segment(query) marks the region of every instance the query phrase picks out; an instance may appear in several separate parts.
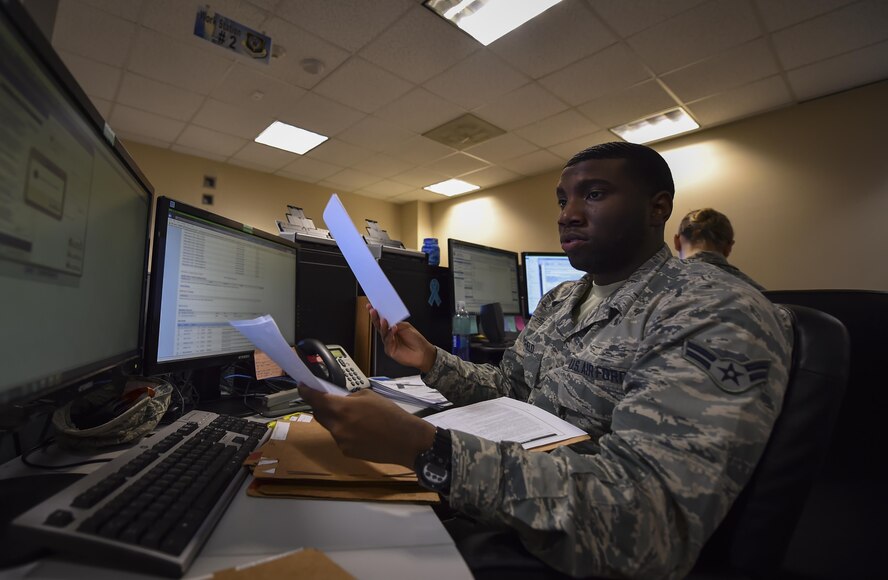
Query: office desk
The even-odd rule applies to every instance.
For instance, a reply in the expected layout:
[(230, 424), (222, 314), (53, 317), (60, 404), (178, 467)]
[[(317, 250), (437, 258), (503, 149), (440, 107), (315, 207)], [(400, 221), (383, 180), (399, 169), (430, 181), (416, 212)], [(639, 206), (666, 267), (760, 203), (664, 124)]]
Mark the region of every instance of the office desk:
[[(333, 560), (357, 578), (378, 579), (421, 577), (427, 579), (472, 579), (471, 575), (449, 536), (430, 507), (415, 505), (387, 505), (382, 503), (260, 498), (248, 497), (245, 492), (249, 477), (230, 505), (185, 577), (194, 578), (209, 575), (214, 571), (258, 560), (302, 547), (312, 547), (323, 551)], [(20, 578), (60, 579), (81, 578), (102, 579), (138, 579), (150, 576), (70, 561), (59, 556), (44, 559), (19, 568), (0, 570), (0, 576), (5, 580)], [(11, 477), (34, 472), (16, 460), (21, 469), (9, 462), (0, 469), (0, 477)]]

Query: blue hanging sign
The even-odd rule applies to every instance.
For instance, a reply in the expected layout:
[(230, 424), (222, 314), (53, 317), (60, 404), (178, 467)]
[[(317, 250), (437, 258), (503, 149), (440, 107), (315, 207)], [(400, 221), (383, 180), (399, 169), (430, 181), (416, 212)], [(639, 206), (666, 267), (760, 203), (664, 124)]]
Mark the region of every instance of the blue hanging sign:
[(244, 25), (227, 18), (206, 8), (202, 8), (198, 10), (195, 23), (194, 34), (219, 46), (258, 61), (268, 64), (271, 56), (272, 41), (269, 37)]

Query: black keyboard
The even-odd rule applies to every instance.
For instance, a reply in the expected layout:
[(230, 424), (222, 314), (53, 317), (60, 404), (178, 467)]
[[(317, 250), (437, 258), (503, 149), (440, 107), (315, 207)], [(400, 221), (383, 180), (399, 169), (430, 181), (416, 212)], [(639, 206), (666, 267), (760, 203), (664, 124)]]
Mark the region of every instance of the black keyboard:
[(203, 411), (192, 411), (96, 471), (17, 518), (12, 524), (48, 548), (96, 561), (174, 577), (183, 576), (247, 475), (242, 461), (267, 438), (265, 424)]

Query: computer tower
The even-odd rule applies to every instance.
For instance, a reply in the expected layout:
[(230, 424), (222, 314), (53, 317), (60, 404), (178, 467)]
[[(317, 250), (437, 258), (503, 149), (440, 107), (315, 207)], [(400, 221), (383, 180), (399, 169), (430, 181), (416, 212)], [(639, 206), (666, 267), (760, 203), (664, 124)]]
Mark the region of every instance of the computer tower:
[(338, 344), (351, 353), (354, 345), (355, 327), (354, 311), (358, 285), (355, 277), (338, 247), (321, 243), (299, 242), (296, 293), (296, 339), (315, 338), (326, 344)]

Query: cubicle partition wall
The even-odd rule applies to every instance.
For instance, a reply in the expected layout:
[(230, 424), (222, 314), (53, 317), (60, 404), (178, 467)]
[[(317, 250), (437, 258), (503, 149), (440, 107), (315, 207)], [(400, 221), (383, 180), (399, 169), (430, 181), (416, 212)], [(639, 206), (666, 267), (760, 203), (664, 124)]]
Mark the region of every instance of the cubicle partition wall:
[[(421, 332), (430, 342), (446, 350), (450, 350), (450, 305), (451, 301), (448, 269), (427, 264), (425, 257), (406, 256), (383, 252), (379, 264), (410, 312), (409, 322)], [(367, 300), (359, 300), (356, 319), (357, 325), (356, 361), (369, 376), (380, 376), (399, 377), (417, 374), (417, 369), (400, 365), (385, 354), (383, 345), (377, 334), (369, 330), (369, 320), (362, 311)], [(359, 293), (362, 297), (364, 293), (359, 286)]]
[(326, 344), (338, 344), (351, 353), (354, 347), (355, 327), (354, 309), (358, 286), (357, 281), (337, 245), (299, 241), (298, 276), (296, 287), (296, 339), (315, 338)]

